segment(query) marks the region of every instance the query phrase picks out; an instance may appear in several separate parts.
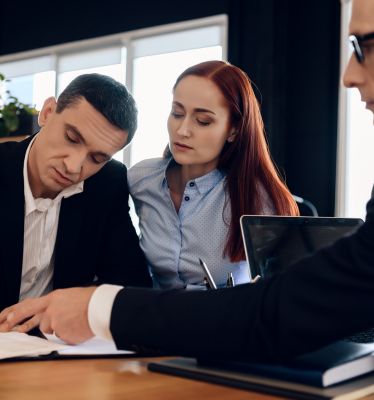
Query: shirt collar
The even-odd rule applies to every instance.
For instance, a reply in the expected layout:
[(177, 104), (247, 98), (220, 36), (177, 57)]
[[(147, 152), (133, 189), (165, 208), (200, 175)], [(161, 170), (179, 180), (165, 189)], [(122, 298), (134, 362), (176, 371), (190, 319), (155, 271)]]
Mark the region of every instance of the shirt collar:
[(54, 204), (58, 204), (63, 198), (67, 198), (75, 194), (83, 192), (84, 182), (82, 181), (76, 184), (70, 186), (64, 189), (57, 195), (55, 199), (34, 198), (29, 183), (27, 168), (27, 163), (30, 150), (33, 143), (36, 137), (36, 135), (31, 141), (27, 148), (25, 155), (23, 169), (24, 186), (25, 208), (25, 216), (29, 215), (29, 214), (35, 210), (44, 211)]
[(188, 182), (195, 182), (197, 188), (201, 194), (204, 194), (208, 192), (216, 186), (224, 177), (225, 176), (223, 172), (217, 169), (215, 169), (202, 176)]
[[(208, 192), (212, 189), (224, 178), (225, 174), (221, 171), (217, 169), (215, 169), (202, 176), (188, 181), (186, 185), (188, 187), (192, 181), (195, 184), (197, 189), (200, 194), (204, 194)], [(166, 164), (164, 172), (164, 177), (161, 183), (167, 187), (166, 171), (170, 164), (175, 163), (175, 160), (171, 157)]]

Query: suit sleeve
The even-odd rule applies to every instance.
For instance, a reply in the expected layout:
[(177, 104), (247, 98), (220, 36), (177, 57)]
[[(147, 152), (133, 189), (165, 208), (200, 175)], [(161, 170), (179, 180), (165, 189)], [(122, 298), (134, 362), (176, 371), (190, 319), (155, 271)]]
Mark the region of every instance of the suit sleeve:
[(138, 350), (160, 350), (167, 353), (196, 357), (214, 357), (249, 360), (280, 361), (317, 348), (335, 340), (374, 326), (374, 203), (372, 199), (368, 205), (368, 212), (365, 224), (353, 235), (345, 238), (290, 267), (287, 272), (256, 284), (243, 285), (233, 288), (200, 292), (143, 290), (135, 288), (126, 288), (118, 293), (113, 305), (111, 319), (111, 331), (117, 347)]

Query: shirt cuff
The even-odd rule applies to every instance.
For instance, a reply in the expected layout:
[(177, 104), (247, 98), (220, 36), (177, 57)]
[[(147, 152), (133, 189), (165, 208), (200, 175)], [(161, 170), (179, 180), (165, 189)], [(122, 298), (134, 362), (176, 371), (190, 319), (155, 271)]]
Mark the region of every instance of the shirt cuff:
[(111, 313), (114, 301), (117, 294), (124, 287), (116, 285), (103, 284), (96, 289), (90, 299), (88, 307), (88, 319), (89, 325), (92, 331), (96, 336), (113, 341), (113, 338), (110, 331), (110, 325)]

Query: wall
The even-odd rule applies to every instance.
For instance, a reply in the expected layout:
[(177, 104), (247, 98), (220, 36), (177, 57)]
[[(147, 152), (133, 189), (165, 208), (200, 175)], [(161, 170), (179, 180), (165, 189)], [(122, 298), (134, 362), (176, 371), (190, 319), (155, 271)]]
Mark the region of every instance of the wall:
[(270, 146), (273, 156), (293, 192), (314, 202), (321, 215), (332, 215), (334, 211), (335, 177), (339, 68), (340, 0), (316, 0), (312, 1), (294, 0), (190, 0), (186, 2), (169, 1), (128, 1), (108, 0), (104, 2), (82, 1), (71, 2), (31, 2), (21, 7), (15, 2), (7, 2), (2, 5), (2, 22), (0, 26), (0, 55), (146, 27), (224, 13), (229, 14), (229, 60), (246, 71), (257, 86)]

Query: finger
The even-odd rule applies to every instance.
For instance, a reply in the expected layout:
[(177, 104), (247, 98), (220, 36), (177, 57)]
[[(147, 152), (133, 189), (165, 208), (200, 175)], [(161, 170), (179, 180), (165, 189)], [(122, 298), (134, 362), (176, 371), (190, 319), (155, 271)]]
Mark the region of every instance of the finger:
[(50, 318), (45, 314), (44, 313), (41, 317), (39, 325), (39, 328), (42, 332), (50, 334), (53, 334), (53, 329), (51, 325)]
[(43, 330), (41, 329), (43, 333), (52, 334), (55, 332), (53, 330), (50, 326), (43, 329)]
[(10, 324), (9, 324), (7, 319), (9, 315), (12, 311), (13, 310), (13, 306), (3, 309), (3, 310), (0, 314), (0, 332), (7, 332), (11, 330), (13, 326)]
[(18, 324), (21, 324), (24, 320), (28, 320), (38, 314), (41, 314), (45, 309), (48, 303), (47, 295), (43, 297), (32, 299), (28, 299), (11, 307), (11, 309), (7, 315), (6, 322), (9, 326), (11, 328)]
[(5, 323), (0, 324), (0, 331), (1, 333), (10, 331), (11, 328), (10, 328), (8, 323), (7, 322), (3, 322)]
[(6, 320), (8, 314), (11, 309), (11, 307), (6, 307), (8, 308), (3, 309), (0, 314), (0, 324), (1, 324), (7, 321)]
[(25, 333), (38, 326), (40, 322), (41, 316), (42, 315), (38, 314), (33, 317), (17, 326), (15, 330), (18, 332), (23, 333)]

